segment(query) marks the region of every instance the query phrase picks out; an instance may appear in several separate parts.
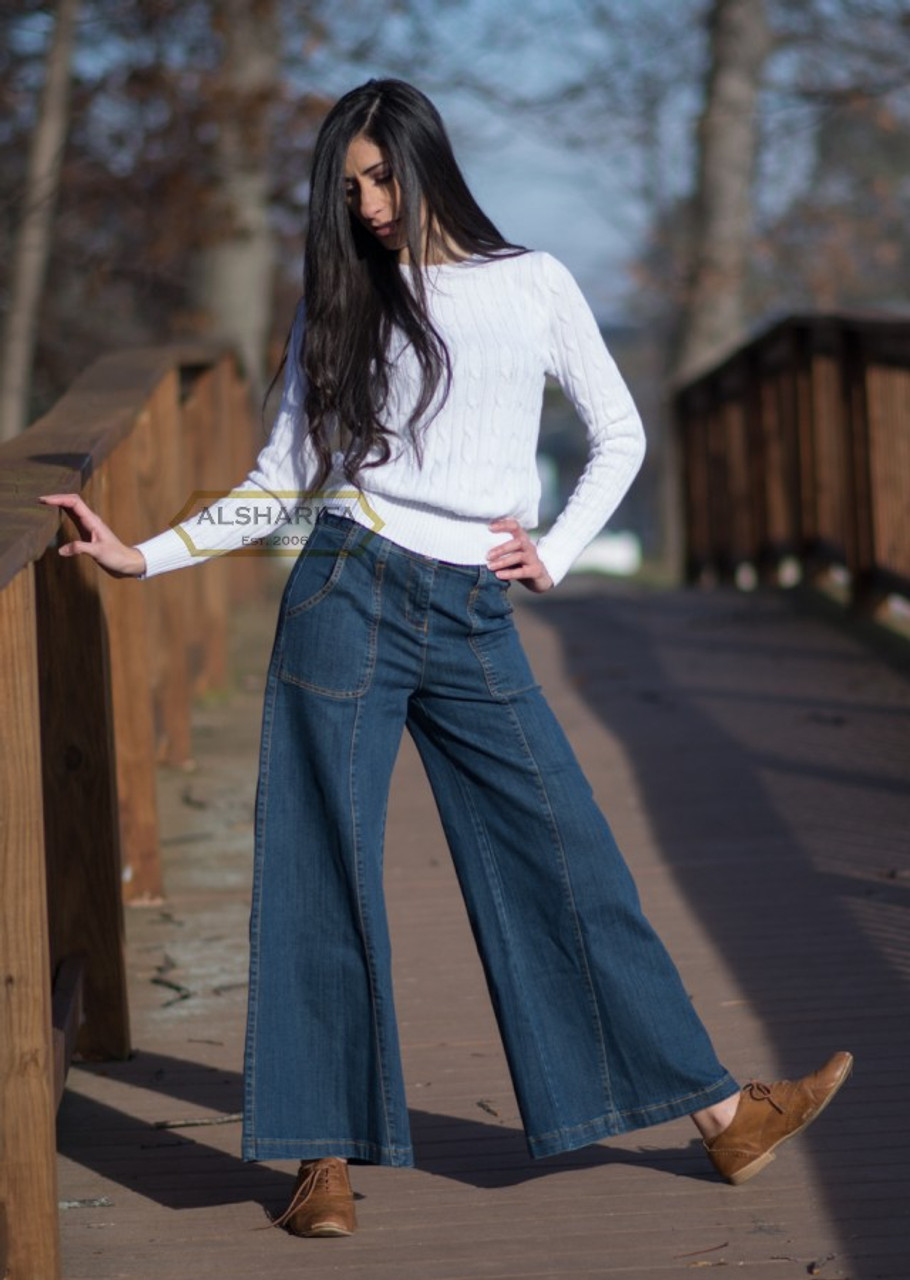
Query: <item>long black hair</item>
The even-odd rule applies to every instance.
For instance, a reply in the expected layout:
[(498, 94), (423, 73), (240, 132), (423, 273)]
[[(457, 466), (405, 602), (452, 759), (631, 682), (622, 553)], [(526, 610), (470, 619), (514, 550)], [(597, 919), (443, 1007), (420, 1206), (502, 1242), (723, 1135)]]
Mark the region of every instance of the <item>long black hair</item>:
[[(442, 245), (454, 246), (458, 255), (486, 258), (526, 252), (505, 240), (474, 199), (457, 164), (443, 121), (430, 100), (413, 86), (396, 79), (373, 79), (347, 93), (332, 107), (321, 126), (314, 152), (304, 266), (305, 323), (301, 349), (290, 356), (299, 359), (306, 378), (305, 408), (309, 434), (321, 466), (313, 487), (322, 487), (332, 468), (333, 446), (342, 451), (344, 478), (357, 486), (360, 468), (380, 465), (390, 458), (389, 428), (384, 421), (390, 386), (389, 340), (394, 327), (400, 330), (416, 357), (421, 373), (419, 390), (406, 427), (420, 459), (419, 427), (427, 426), (444, 402), (451, 384), (451, 359), (444, 341), (430, 319), (421, 264)], [(401, 191), (399, 214), (406, 229), (411, 268), (408, 276), (401, 270), (396, 252), (385, 249), (357, 220), (348, 207), (345, 192), (345, 165), (349, 144), (361, 135), (382, 150)]]

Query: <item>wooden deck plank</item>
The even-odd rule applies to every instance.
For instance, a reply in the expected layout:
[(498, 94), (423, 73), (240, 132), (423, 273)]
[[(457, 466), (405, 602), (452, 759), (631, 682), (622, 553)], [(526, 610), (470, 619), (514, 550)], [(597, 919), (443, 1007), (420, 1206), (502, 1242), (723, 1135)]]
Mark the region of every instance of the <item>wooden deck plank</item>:
[[(72, 1071), (60, 1118), (62, 1199), (90, 1203), (61, 1212), (65, 1280), (230, 1280), (291, 1272), (374, 1280), (554, 1280), (569, 1277), (680, 1278), (710, 1262), (749, 1280), (791, 1280), (816, 1263), (823, 1280), (907, 1280), (910, 1238), (904, 1209), (910, 1182), (904, 1064), (909, 1047), (907, 911), (910, 894), (910, 684), (842, 632), (797, 613), (782, 597), (624, 593), (571, 579), (561, 590), (518, 611), (531, 658), (633, 866), (643, 897), (728, 1065), (739, 1075), (799, 1074), (842, 1043), (858, 1056), (855, 1077), (831, 1111), (754, 1182), (735, 1189), (717, 1182), (685, 1119), (536, 1164), (529, 1160), (480, 969), (429, 793), (411, 748), (402, 751), (389, 818), (387, 882), (399, 1014), (418, 1170), (354, 1169), (360, 1231), (348, 1241), (303, 1241), (257, 1229), (288, 1195), (294, 1164), (247, 1165), (238, 1160), (238, 1124), (162, 1130), (161, 1121), (213, 1118), (239, 1110), (245, 992), (245, 930), (261, 683), (271, 638), (262, 610), (243, 612), (234, 640), (241, 687), (229, 704), (195, 708), (192, 752), (197, 771), (158, 771), (169, 902), (128, 912), (131, 1000), (138, 1052), (129, 1063), (87, 1065)], [(185, 999), (154, 980), (162, 977), (189, 992)]]

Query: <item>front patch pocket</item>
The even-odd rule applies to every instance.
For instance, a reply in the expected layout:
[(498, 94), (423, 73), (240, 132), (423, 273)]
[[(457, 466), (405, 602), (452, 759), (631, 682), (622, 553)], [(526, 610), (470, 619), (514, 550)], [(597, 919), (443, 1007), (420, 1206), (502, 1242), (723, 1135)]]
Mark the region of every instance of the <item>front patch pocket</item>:
[(335, 698), (361, 697), (369, 688), (375, 664), (380, 604), (381, 568), (367, 543), (363, 545), (363, 529), (355, 523), (347, 533), (327, 525), (317, 525), (288, 582), (285, 597), (279, 678), (287, 683), (318, 694)]

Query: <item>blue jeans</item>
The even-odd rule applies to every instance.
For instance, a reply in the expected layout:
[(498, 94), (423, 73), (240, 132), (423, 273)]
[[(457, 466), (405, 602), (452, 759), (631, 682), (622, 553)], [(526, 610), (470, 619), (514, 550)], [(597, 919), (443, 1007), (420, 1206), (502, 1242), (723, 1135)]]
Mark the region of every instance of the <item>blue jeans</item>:
[(507, 586), (485, 566), (456, 566), (408, 551), (347, 518), (323, 511), (285, 587), (267, 682), (257, 803), (243, 1149), (245, 1159), (310, 1158), (332, 1155), (399, 1167), (413, 1164), (390, 975), (390, 949), (382, 886), (383, 839), (390, 778), (404, 727), (415, 741), (433, 789), (485, 971), (531, 1154), (539, 1158), (698, 1110), (735, 1093), (737, 1084), (720, 1065), (671, 960), (641, 911), (636, 888), (574, 753), (536, 683), (514, 627)]

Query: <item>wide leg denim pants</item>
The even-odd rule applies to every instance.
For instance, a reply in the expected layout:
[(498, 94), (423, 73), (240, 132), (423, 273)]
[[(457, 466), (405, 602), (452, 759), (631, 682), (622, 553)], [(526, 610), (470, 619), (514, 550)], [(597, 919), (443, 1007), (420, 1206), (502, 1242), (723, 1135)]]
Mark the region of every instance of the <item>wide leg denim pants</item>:
[(507, 586), (485, 566), (452, 565), (408, 551), (345, 517), (323, 511), (286, 584), (267, 681), (257, 799), (243, 1150), (245, 1159), (341, 1157), (403, 1167), (413, 1162), (390, 974), (390, 948), (382, 885), (384, 827), (391, 774), (405, 726), (413, 737), (430, 780), (481, 957), (532, 1156), (545, 1156), (698, 1110), (733, 1094), (738, 1086), (719, 1063), (671, 960), (641, 911), (636, 888), (572, 749), (535, 681), (512, 621)]

